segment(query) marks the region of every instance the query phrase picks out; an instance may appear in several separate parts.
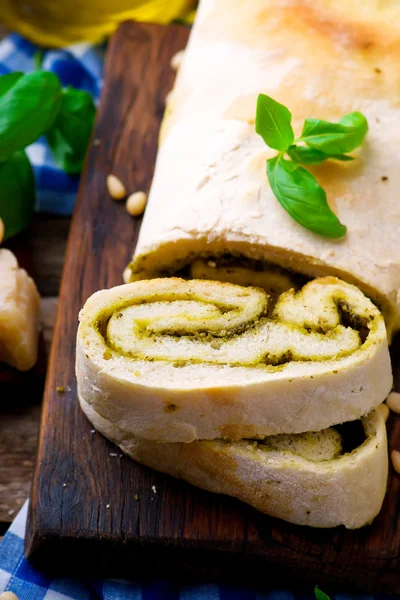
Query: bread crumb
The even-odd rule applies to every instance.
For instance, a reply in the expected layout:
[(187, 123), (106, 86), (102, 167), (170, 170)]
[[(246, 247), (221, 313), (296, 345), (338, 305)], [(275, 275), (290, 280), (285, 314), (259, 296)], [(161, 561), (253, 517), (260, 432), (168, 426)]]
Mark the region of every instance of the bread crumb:
[(111, 505), (109, 503), (108, 505), (107, 503), (106, 508), (109, 509)]
[(61, 394), (65, 392), (65, 390), (64, 386), (57, 386), (56, 389), (57, 392)]

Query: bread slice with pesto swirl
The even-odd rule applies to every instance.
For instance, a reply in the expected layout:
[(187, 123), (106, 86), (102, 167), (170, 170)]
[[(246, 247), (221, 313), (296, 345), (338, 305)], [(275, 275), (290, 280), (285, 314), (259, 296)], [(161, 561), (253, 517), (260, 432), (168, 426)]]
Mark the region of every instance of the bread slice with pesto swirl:
[(76, 372), (80, 396), (99, 414), (116, 426), (139, 437), (162, 442), (191, 442), (195, 440), (261, 438), (268, 435), (314, 431), (363, 416), (385, 399), (393, 384), (384, 320), (377, 308), (356, 287), (331, 277), (311, 281), (298, 291), (290, 290), (282, 294), (274, 305), (264, 290), (214, 281), (184, 280), (176, 278), (145, 280), (97, 292), (86, 303), (81, 312), (77, 340)]
[(98, 413), (81, 396), (80, 401), (82, 409), (95, 428), (119, 446), (128, 456), (141, 463), (157, 470), (185, 480), (194, 485), (209, 491), (233, 496), (249, 504), (260, 511), (296, 524), (324, 528), (342, 525), (352, 530), (370, 523), (380, 511), (386, 491), (388, 464), (386, 429), (380, 410), (375, 410), (361, 420), (346, 425), (350, 430), (329, 428), (317, 433), (273, 436), (262, 441), (244, 441), (233, 442), (221, 440), (195, 441), (189, 444), (177, 443), (162, 443), (137, 437), (134, 431), (124, 431)]

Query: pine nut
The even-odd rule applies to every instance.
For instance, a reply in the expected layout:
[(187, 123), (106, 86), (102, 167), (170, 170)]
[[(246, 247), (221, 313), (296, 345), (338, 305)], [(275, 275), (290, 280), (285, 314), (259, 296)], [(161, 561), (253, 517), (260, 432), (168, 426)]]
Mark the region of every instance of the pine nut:
[(391, 392), (388, 397), (386, 401), (386, 403), (391, 411), (400, 414), (400, 394), (396, 392)]
[(126, 204), (126, 208), (129, 214), (136, 217), (142, 215), (145, 209), (147, 201), (147, 195), (143, 191), (139, 191), (130, 195), (127, 200)]
[(176, 53), (172, 58), (170, 64), (171, 68), (175, 71), (178, 71), (181, 65), (184, 53), (184, 49)]
[(400, 452), (396, 450), (393, 450), (391, 453), (391, 458), (394, 470), (398, 473), (400, 474)]
[(3, 221), (0, 217), (0, 244), (1, 244), (4, 238), (5, 230), (5, 226)]
[(0, 600), (18, 600), (18, 598), (14, 593), (10, 591), (7, 591), (0, 594)]
[(383, 404), (379, 405), (378, 409), (379, 409), (386, 424), (390, 411), (388, 407), (384, 402)]
[(130, 268), (131, 267), (126, 267), (123, 273), (123, 279), (124, 283), (129, 283), (131, 278), (132, 272)]
[(126, 197), (126, 189), (123, 183), (114, 175), (110, 174), (107, 178), (107, 188), (110, 195), (114, 200), (121, 200)]

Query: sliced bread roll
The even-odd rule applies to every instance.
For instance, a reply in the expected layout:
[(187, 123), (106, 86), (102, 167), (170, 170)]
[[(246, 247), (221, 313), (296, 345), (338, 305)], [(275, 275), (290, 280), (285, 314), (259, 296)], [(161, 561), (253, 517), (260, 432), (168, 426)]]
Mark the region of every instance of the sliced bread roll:
[[(237, 0), (228, 4), (223, 0), (202, 0), (188, 46), (173, 91), (169, 95), (154, 178), (145, 215), (133, 261), (125, 273), (125, 281), (176, 274), (199, 258), (214, 260), (228, 255), (237, 259), (237, 267), (243, 258), (275, 264), (311, 278), (332, 274), (356, 285), (378, 305), (384, 315), (389, 333), (400, 326), (400, 262), (398, 248), (400, 205), (398, 198), (400, 175), (395, 149), (400, 146), (400, 107), (398, 100), (400, 89), (399, 49), (400, 45), (400, 6), (399, 2), (310, 0), (295, 2), (284, 0)], [(317, 166), (307, 166), (327, 193), (328, 203), (348, 230), (346, 237), (335, 241), (313, 234), (293, 220), (277, 201), (268, 183), (265, 166), (266, 160), (275, 154), (256, 133), (254, 123), (258, 93), (265, 93), (290, 108), (295, 135), (300, 135), (305, 118), (314, 118), (336, 122), (351, 111), (360, 111), (368, 118), (369, 130), (366, 141), (354, 154), (356, 160), (349, 162), (327, 161)]]
[(134, 432), (135, 436), (165, 442), (189, 442), (200, 439), (227, 438), (231, 440), (262, 437), (267, 435), (321, 430), (331, 425), (360, 418), (383, 401), (391, 389), (392, 377), (384, 321), (376, 307), (355, 287), (331, 277), (308, 282), (299, 292), (291, 290), (281, 295), (274, 306), (264, 290), (213, 281), (184, 280), (178, 278), (146, 280), (98, 292), (89, 298), (81, 312), (77, 340), (76, 371), (80, 396), (99, 414), (121, 429)]
[(273, 436), (261, 442), (251, 441), (230, 442), (221, 440), (205, 441), (196, 441), (190, 444), (162, 443), (137, 437), (134, 431), (124, 431), (98, 413), (84, 400), (80, 398), (81, 407), (96, 429), (118, 445), (122, 451), (135, 460), (155, 469), (186, 480), (192, 484), (212, 492), (227, 494), (236, 497), (263, 512), (296, 524), (327, 528), (342, 525), (354, 529), (370, 523), (380, 511), (386, 490), (388, 467), (387, 441), (385, 423), (379, 411), (374, 411), (360, 421), (349, 424), (353, 430), (345, 432), (331, 428), (315, 433)]
[(33, 367), (37, 360), (37, 355), (39, 323), (40, 298), (35, 285), (24, 269), (19, 268), (16, 258), (9, 250), (1, 249), (0, 254), (0, 362), (4, 362), (22, 371), (26, 371)]

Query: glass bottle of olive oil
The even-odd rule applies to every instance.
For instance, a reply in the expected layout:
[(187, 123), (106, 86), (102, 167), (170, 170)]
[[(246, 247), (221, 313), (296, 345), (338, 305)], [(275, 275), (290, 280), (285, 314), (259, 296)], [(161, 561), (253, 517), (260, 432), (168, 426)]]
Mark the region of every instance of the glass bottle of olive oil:
[(184, 18), (194, 7), (194, 0), (38, 0), (0, 0), (0, 13), (2, 22), (9, 30), (16, 31), (37, 45), (55, 47), (61, 47), (84, 41), (98, 42), (111, 34), (120, 22), (129, 19), (166, 24), (177, 18)]

